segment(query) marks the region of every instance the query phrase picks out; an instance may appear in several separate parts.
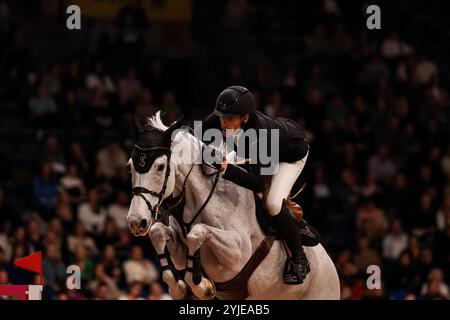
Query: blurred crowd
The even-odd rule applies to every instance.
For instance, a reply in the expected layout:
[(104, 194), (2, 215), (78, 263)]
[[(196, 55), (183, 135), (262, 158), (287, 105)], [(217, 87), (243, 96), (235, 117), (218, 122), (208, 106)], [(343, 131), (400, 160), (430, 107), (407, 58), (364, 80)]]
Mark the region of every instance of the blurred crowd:
[[(356, 11), (335, 0), (318, 1), (299, 18), (294, 14), (303, 8), (294, 1), (287, 1), (287, 7), (272, 1), (229, 0), (221, 2), (220, 19), (213, 19), (208, 13), (208, 5), (201, 9), (195, 0), (192, 26), (185, 27), (191, 34), (191, 58), (180, 63), (192, 73), (179, 75), (180, 62), (168, 54), (180, 39), (170, 36), (165, 48), (156, 56), (150, 53), (141, 35), (155, 26), (137, 6), (131, 5), (122, 10), (111, 24), (117, 32), (84, 39), (88, 43), (96, 41), (93, 59), (73, 55), (44, 66), (35, 59), (22, 30), (6, 18), (0, 21), (0, 95), (2, 118), (0, 161), (0, 284), (37, 282), (39, 278), (13, 267), (14, 260), (41, 249), (44, 255), (45, 297), (52, 299), (168, 299), (150, 241), (132, 237), (125, 220), (129, 205), (131, 188), (126, 164), (133, 139), (132, 120), (135, 113), (141, 118), (162, 110), (167, 124), (183, 113), (201, 118), (211, 112), (215, 97), (224, 86), (235, 84), (247, 86), (256, 96), (259, 109), (269, 115), (293, 118), (306, 130), (311, 143), (306, 190), (298, 197), (307, 219), (321, 234), (325, 246), (332, 255), (340, 275), (343, 299), (450, 299), (450, 102), (445, 72), (423, 48), (423, 44), (408, 40), (397, 30), (373, 33), (356, 23), (364, 20), (362, 1)], [(82, 272), (82, 290), (66, 290), (66, 267), (77, 264)], [(369, 265), (381, 266), (381, 289), (368, 290), (366, 284)], [(11, 15), (6, 2), (0, 2), (0, 17)]]

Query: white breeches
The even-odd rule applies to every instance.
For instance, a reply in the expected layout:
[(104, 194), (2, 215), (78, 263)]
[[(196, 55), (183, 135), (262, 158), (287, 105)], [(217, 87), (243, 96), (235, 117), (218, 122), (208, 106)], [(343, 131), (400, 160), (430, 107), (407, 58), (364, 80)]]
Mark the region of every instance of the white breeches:
[(279, 169), (277, 173), (273, 176), (270, 188), (267, 196), (265, 205), (267, 209), (272, 216), (277, 215), (281, 211), (282, 203), (283, 199), (287, 198), (295, 182), (300, 175), (306, 163), (309, 152), (300, 160), (296, 162), (292, 163), (281, 162), (279, 165)]

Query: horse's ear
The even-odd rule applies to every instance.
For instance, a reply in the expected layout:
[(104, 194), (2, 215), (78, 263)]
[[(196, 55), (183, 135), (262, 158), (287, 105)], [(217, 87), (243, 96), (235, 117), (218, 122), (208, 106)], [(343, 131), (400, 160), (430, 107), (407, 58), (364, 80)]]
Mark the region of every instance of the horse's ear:
[(176, 130), (181, 128), (183, 124), (184, 117), (182, 116), (165, 131), (164, 132), (164, 137), (166, 141), (170, 144), (171, 143), (172, 135)]
[(134, 118), (133, 125), (136, 136), (139, 136), (143, 131), (142, 125), (136, 114), (135, 113)]

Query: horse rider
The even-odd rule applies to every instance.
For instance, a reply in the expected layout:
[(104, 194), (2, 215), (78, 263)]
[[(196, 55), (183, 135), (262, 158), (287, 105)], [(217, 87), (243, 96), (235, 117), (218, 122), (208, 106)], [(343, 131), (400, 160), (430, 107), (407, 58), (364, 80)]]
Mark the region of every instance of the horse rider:
[[(303, 129), (297, 123), (290, 119), (270, 117), (257, 110), (253, 94), (246, 88), (242, 86), (230, 86), (221, 92), (217, 98), (214, 111), (202, 122), (203, 130), (213, 128), (221, 130), (224, 137), (231, 133), (234, 139), (234, 150), (240, 150), (237, 146), (239, 139), (235, 139), (252, 127), (257, 133), (259, 129), (266, 129), (270, 137), (270, 131), (278, 128), (279, 138), (279, 164), (278, 171), (272, 175), (264, 175), (260, 173), (263, 166), (259, 160), (243, 165), (246, 170), (242, 170), (239, 165), (229, 163), (225, 157), (221, 157), (219, 163), (213, 163), (223, 174), (223, 178), (258, 193), (264, 192), (268, 188), (264, 205), (272, 217), (278, 230), (291, 252), (291, 257), (287, 259), (284, 270), (284, 283), (289, 284), (301, 284), (310, 270), (309, 263), (302, 246), (298, 224), (287, 207), (286, 200), (294, 184), (304, 168), (309, 152), (309, 145)], [(249, 146), (245, 141), (243, 149), (247, 155)], [(263, 140), (257, 135), (258, 142)], [(265, 150), (270, 150), (269, 144)]]

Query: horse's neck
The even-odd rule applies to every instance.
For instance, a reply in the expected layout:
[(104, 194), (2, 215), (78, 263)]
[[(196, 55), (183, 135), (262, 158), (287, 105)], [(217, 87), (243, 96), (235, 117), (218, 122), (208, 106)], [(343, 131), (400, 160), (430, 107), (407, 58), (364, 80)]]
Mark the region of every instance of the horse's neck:
[[(195, 137), (187, 133), (183, 133), (176, 136), (174, 140), (177, 150), (182, 152), (174, 152), (179, 157), (176, 161), (177, 165), (176, 188), (179, 193), (186, 181), (185, 192), (186, 200), (185, 204), (184, 217), (185, 222), (190, 223), (198, 211), (205, 202), (213, 186), (214, 176), (208, 177), (204, 175), (199, 163), (203, 143), (199, 142)], [(255, 213), (253, 212), (249, 214), (249, 208), (255, 208), (251, 203), (253, 200), (253, 194), (247, 189), (238, 190), (236, 186), (225, 185), (231, 183), (225, 181), (220, 177), (214, 192), (222, 195), (219, 204), (217, 197), (212, 197), (196, 222), (200, 221), (219, 228), (232, 228), (230, 224), (235, 224), (242, 228), (248, 228), (248, 233), (252, 238), (259, 239), (262, 233), (256, 220)], [(185, 160), (181, 158), (180, 154), (191, 156), (195, 162), (194, 167)], [(223, 219), (223, 211), (229, 208), (227, 215), (227, 219)], [(239, 211), (232, 208), (236, 208), (236, 203), (240, 203)], [(217, 214), (221, 215), (216, 217)]]
[[(172, 154), (172, 158), (176, 166), (179, 166), (187, 164), (189, 165), (193, 163), (201, 163), (201, 157), (202, 147), (204, 143), (198, 140), (198, 139), (187, 132), (182, 131), (175, 135), (171, 146)], [(184, 168), (180, 168), (181, 170)]]
[(201, 162), (201, 154), (203, 143), (187, 132), (181, 132), (175, 136), (172, 147), (173, 151), (173, 157), (176, 168), (176, 174), (175, 187), (178, 194), (185, 187), (186, 203), (185, 205), (188, 210), (184, 211), (188, 213), (184, 221), (191, 221), (189, 215), (195, 215), (195, 208), (200, 208), (200, 196), (208, 190), (209, 180), (205, 177), (200, 177), (202, 174), (199, 165)]

